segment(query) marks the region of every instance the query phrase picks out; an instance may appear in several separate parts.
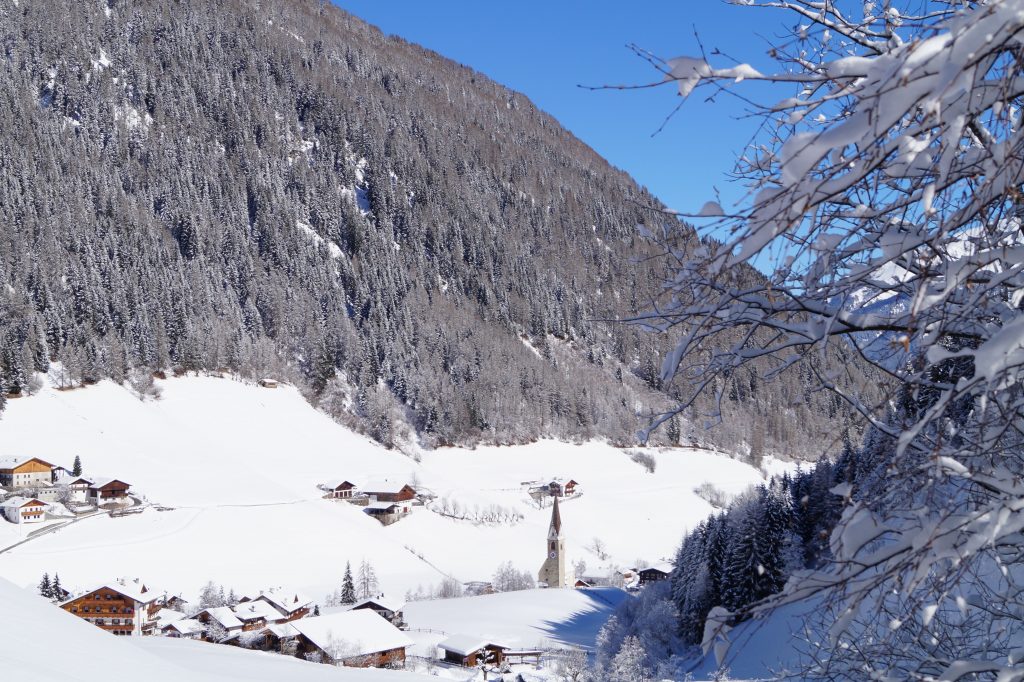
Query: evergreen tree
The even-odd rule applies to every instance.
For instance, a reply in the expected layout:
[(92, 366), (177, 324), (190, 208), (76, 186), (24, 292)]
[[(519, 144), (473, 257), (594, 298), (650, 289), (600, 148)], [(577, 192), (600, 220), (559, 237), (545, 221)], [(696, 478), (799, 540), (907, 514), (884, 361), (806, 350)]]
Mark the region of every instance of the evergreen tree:
[(356, 601), (356, 594), (354, 581), (350, 566), (350, 562), (346, 562), (346, 566), (344, 575), (340, 600), (340, 604), (354, 604)]
[(59, 600), (63, 598), (63, 589), (60, 582), (59, 574), (55, 573), (52, 583), (51, 588), (51, 594), (54, 599)]
[(48, 599), (53, 599), (52, 585), (48, 573), (44, 573), (44, 574), (38, 587), (39, 594)]
[(72, 470), (72, 474), (75, 476), (81, 476), (83, 471), (80, 456), (76, 455), (74, 459)]

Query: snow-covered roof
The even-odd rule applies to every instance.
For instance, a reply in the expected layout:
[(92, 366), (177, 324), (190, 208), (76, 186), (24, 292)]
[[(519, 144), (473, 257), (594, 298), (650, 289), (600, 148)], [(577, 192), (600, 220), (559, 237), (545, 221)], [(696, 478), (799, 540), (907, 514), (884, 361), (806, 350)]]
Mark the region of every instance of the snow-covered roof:
[(254, 620), (262, 618), (268, 620), (275, 620), (280, 619), (282, 615), (277, 608), (265, 601), (259, 600), (254, 600), (238, 604), (231, 609), (237, 617), (243, 621)]
[(41, 505), (46, 506), (46, 503), (34, 498), (20, 496), (16, 496), (9, 499), (2, 503), (1, 507), (20, 508), (34, 503), (37, 505)]
[(490, 646), (506, 649), (511, 647), (475, 635), (459, 634), (454, 634), (441, 642), (438, 646), (443, 649), (457, 654), (462, 656), (466, 656)]
[(92, 479), (90, 488), (99, 489), (115, 481), (123, 483), (129, 486), (131, 485), (121, 479), (112, 477), (101, 477), (101, 478)]
[(12, 469), (34, 460), (52, 468), (52, 464), (37, 457), (29, 456), (7, 456), (9, 457), (0, 458), (0, 470)]
[(255, 601), (261, 599), (271, 604), (286, 615), (291, 614), (300, 609), (309, 606), (313, 600), (303, 593), (295, 591), (287, 591), (280, 588), (273, 588), (252, 599)]
[(381, 596), (380, 597), (368, 598), (362, 599), (351, 606), (349, 610), (358, 609), (367, 606), (371, 606), (375, 605), (392, 612), (401, 612), (407, 604), (403, 601), (399, 601)]
[(233, 612), (229, 607), (223, 606), (221, 607), (214, 607), (206, 609), (199, 613), (205, 613), (222, 627), (228, 630), (242, 627), (243, 623)]
[(292, 622), (294, 628), (334, 660), (341, 660), (396, 649), (403, 649), (412, 645), (413, 641), (395, 626), (371, 610), (346, 611), (317, 617), (299, 619)]
[(335, 490), (343, 484), (347, 483), (353, 487), (358, 487), (355, 483), (347, 479), (331, 479), (324, 484), (327, 489)]
[(385, 501), (374, 501), (369, 503), (364, 507), (367, 509), (384, 510), (389, 509), (398, 505), (398, 503)]
[(197, 634), (203, 632), (204, 628), (203, 624), (197, 620), (189, 618), (185, 618), (164, 624), (160, 626), (160, 630), (174, 630), (183, 635)]
[(645, 566), (639, 569), (640, 571), (649, 570), (656, 570), (668, 574), (673, 571), (673, 565), (669, 563), (665, 562), (657, 562)]
[(280, 639), (283, 639), (297, 636), (300, 632), (290, 623), (271, 624), (264, 628), (264, 631), (271, 633)]
[(54, 485), (61, 486), (79, 485), (81, 484), (90, 485), (94, 484), (92, 480), (82, 476), (76, 476), (68, 474), (62, 474), (54, 481)]
[(166, 596), (166, 592), (150, 587), (138, 579), (121, 579), (98, 585), (67, 600), (63, 603), (68, 603), (86, 595), (91, 594), (105, 588), (109, 589), (137, 602), (147, 604)]
[(367, 494), (382, 493), (399, 493), (408, 484), (406, 480), (402, 479), (394, 479), (385, 478), (381, 479), (375, 479), (368, 482), (362, 487), (362, 491)]
[(155, 614), (154, 619), (160, 627), (161, 626), (187, 618), (185, 613), (175, 610), (165, 608), (160, 610)]

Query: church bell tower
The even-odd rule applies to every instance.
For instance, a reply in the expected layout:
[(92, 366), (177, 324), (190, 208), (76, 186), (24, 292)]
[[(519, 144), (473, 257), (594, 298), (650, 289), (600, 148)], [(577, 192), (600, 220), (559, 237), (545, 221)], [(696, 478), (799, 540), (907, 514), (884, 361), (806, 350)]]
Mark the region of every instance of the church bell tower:
[(553, 506), (552, 515), (546, 542), (546, 557), (538, 575), (539, 582), (546, 583), (549, 588), (560, 588), (565, 587), (566, 578), (565, 567), (565, 552), (564, 541), (561, 531), (561, 522), (558, 499), (555, 495)]

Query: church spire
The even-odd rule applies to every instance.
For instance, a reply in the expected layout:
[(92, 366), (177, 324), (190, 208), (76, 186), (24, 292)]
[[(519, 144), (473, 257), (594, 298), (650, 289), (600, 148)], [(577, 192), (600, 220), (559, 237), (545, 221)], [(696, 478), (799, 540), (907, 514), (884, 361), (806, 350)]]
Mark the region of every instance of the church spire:
[(550, 528), (554, 533), (556, 537), (561, 535), (561, 520), (558, 501), (558, 496), (554, 496), (554, 501)]

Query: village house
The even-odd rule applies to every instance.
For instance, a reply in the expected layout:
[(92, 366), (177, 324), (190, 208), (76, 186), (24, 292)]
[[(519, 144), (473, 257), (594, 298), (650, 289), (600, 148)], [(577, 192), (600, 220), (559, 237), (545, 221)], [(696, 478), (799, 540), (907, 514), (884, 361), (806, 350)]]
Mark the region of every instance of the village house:
[(412, 512), (412, 508), (411, 502), (406, 501), (400, 502), (376, 501), (371, 501), (364, 508), (365, 513), (375, 518), (385, 526), (395, 522)]
[(185, 618), (169, 622), (159, 627), (160, 634), (166, 637), (189, 639), (200, 639), (206, 627), (196, 619), (189, 618)]
[(405, 627), (403, 610), (406, 603), (386, 598), (381, 594), (377, 597), (364, 599), (351, 606), (349, 610), (358, 610), (365, 609), (372, 610), (392, 624), (400, 629)]
[(115, 635), (128, 636), (138, 636), (150, 633), (155, 626), (154, 616), (159, 610), (165, 595), (137, 581), (119, 581), (104, 585), (61, 603), (61, 608)]
[(306, 616), (311, 612), (313, 603), (312, 599), (298, 592), (278, 589), (272, 589), (253, 597), (244, 596), (236, 608), (242, 607), (246, 604), (257, 600), (268, 605), (274, 610), (275, 615), (268, 618), (268, 623), (286, 623)]
[(565, 497), (575, 495), (578, 484), (575, 480), (570, 479), (569, 481), (563, 483), (560, 478), (551, 481), (548, 485), (549, 490), (551, 495), (557, 497)]
[(48, 505), (42, 501), (34, 498), (17, 496), (9, 499), (0, 504), (5, 518), (12, 523), (18, 524), (40, 522), (45, 520), (45, 515)]
[(416, 490), (409, 485), (396, 480), (384, 479), (367, 483), (362, 490), (363, 494), (378, 502), (391, 502), (395, 503), (404, 502), (410, 502), (416, 498)]
[(128, 492), (131, 485), (116, 478), (101, 478), (93, 481), (87, 489), (87, 501), (98, 507), (108, 505), (123, 505), (129, 502)]
[(267, 626), (260, 634), (262, 639), (253, 643), (253, 647), (266, 651), (275, 651), (281, 654), (295, 656), (298, 646), (299, 631), (290, 623), (280, 623)]
[(53, 485), (58, 491), (67, 490), (67, 502), (75, 504), (83, 504), (87, 503), (88, 497), (88, 491), (93, 482), (91, 480), (81, 476), (74, 476), (69, 474), (59, 476), (54, 480)]
[(244, 625), (229, 606), (206, 608), (195, 615), (194, 619), (200, 622), (204, 627), (202, 638), (207, 641), (219, 642), (244, 630)]
[(65, 467), (58, 465), (54, 465), (51, 469), (51, 483), (56, 484), (58, 479), (62, 477), (68, 477), (73, 475), (73, 472)]
[(24, 490), (33, 497), (49, 505), (59, 502), (61, 495), (61, 489), (49, 483), (34, 485)]
[(0, 460), (0, 485), (10, 489), (35, 486), (52, 483), (52, 464), (36, 457), (7, 457)]
[(319, 656), (323, 663), (353, 667), (379, 667), (404, 668), (407, 647), (414, 645), (412, 640), (386, 620), (370, 610), (360, 609), (297, 620), (290, 623), (298, 631), (296, 655), (304, 657)]
[(333, 480), (324, 485), (324, 488), (327, 492), (330, 499), (350, 499), (355, 495), (356, 489), (356, 485), (350, 481), (344, 480)]
[(283, 617), (274, 606), (264, 600), (254, 600), (239, 604), (231, 609), (234, 614), (242, 623), (242, 631), (246, 632), (263, 629), (268, 624), (277, 622)]
[(499, 666), (503, 663), (506, 653), (510, 647), (473, 635), (456, 634), (449, 637), (438, 645), (443, 652), (442, 658), (445, 662), (468, 667), (474, 667), (483, 663)]
[(634, 569), (637, 579), (637, 585), (641, 587), (649, 583), (662, 581), (668, 579), (673, 569), (673, 565), (666, 563), (657, 563), (641, 569)]

